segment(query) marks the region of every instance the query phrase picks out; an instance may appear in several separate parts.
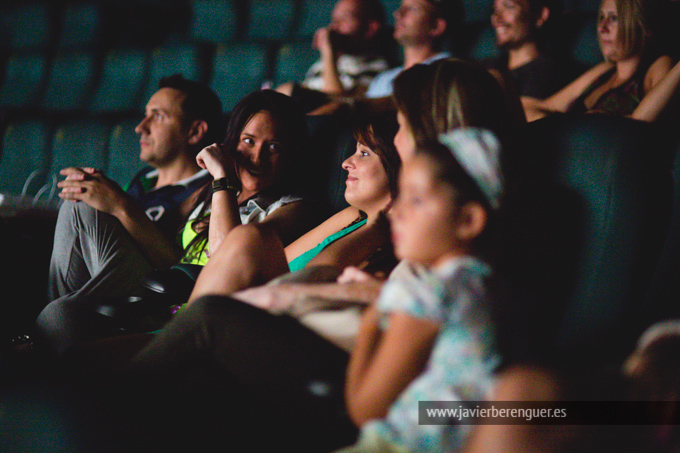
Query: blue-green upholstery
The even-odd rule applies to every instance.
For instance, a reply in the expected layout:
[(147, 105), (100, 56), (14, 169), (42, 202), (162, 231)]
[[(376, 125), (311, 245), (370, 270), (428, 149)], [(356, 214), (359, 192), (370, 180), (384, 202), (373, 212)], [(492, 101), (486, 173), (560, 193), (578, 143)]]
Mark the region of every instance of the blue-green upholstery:
[(530, 124), (522, 134), (529, 142), (518, 153), (524, 183), (522, 195), (507, 229), (510, 238), (503, 242), (508, 248), (502, 268), (508, 271), (517, 309), (509, 311), (516, 316), (515, 324), (526, 332), (538, 332), (539, 337), (528, 343), (531, 347), (543, 346), (549, 358), (581, 361), (611, 359), (629, 352), (638, 332), (638, 315), (667, 226), (671, 200), (670, 169), (657, 133), (652, 125), (624, 118), (599, 115), (554, 116)]
[(110, 126), (106, 121), (82, 119), (62, 122), (55, 130), (52, 142), (51, 151), (52, 159), (50, 173), (54, 174), (66, 167), (72, 166), (83, 167), (90, 167), (105, 170), (107, 162), (107, 148), (109, 136)]
[(221, 100), (224, 111), (228, 112), (246, 95), (260, 88), (268, 72), (267, 48), (263, 45), (252, 43), (224, 45), (217, 47), (213, 60), (213, 70), (209, 84)]
[(15, 50), (31, 50), (46, 49), (50, 43), (51, 31), (51, 27), (48, 8), (48, 4), (40, 2), (22, 2), (10, 7), (4, 5), (0, 7), (0, 27), (1, 31), (0, 50), (12, 51)]
[(233, 0), (192, 0), (191, 7), (192, 14), (190, 26), (190, 36), (192, 40), (214, 44), (220, 44), (228, 42), (234, 39), (238, 30), (239, 20), (238, 11)]
[(86, 51), (75, 51), (59, 53), (52, 62), (48, 79), (46, 91), (42, 100), (42, 107), (47, 110), (58, 111), (75, 111), (84, 109), (91, 93), (93, 86), (96, 68), (96, 59), (94, 53)]
[(149, 98), (158, 90), (158, 83), (161, 78), (169, 76), (179, 72), (186, 78), (192, 80), (203, 80), (205, 73), (205, 69), (201, 52), (198, 46), (193, 44), (185, 43), (183, 44), (171, 45), (158, 47), (153, 50), (151, 54), (149, 76), (144, 90), (139, 102), (139, 108), (143, 110)]
[(306, 41), (290, 42), (282, 45), (277, 51), (274, 75), (274, 79), (275, 85), (286, 82), (293, 81), (302, 81), (307, 71), (311, 65), (319, 59), (319, 52), (312, 48), (311, 41), (305, 40)]
[(299, 38), (308, 39), (312, 37), (317, 29), (328, 25), (331, 20), (331, 15), (335, 4), (335, 0), (302, 0), (300, 18), (296, 33)]
[(102, 13), (99, 7), (96, 3), (79, 2), (75, 3), (67, 4), (64, 9), (61, 18), (60, 36), (58, 42), (59, 48), (93, 48), (97, 43), (100, 37), (103, 26)]
[(126, 187), (130, 182), (135, 174), (145, 166), (147, 165), (139, 159), (140, 151), (139, 141), (140, 137), (134, 130), (136, 126), (141, 120), (141, 116), (139, 117), (122, 120), (114, 124), (111, 130), (108, 145), (108, 153), (106, 171), (107, 176), (116, 182), (122, 187)]
[(123, 112), (137, 109), (140, 102), (141, 91), (146, 78), (148, 63), (148, 54), (140, 49), (122, 49), (110, 51), (106, 56), (103, 65), (102, 74), (89, 109), (95, 112)]
[(9, 123), (4, 129), (2, 140), (2, 147), (0, 151), (0, 193), (17, 195), (21, 194), (25, 183), (30, 179), (26, 193), (30, 195), (35, 195), (36, 191), (45, 183), (47, 171), (49, 167), (49, 156), (48, 145), (51, 135), (51, 124), (46, 120), (24, 120)]
[(37, 102), (37, 98), (44, 84), (47, 70), (47, 63), (44, 54), (39, 52), (32, 53), (15, 53), (10, 56), (6, 63), (4, 80), (0, 89), (0, 106), (14, 108), (26, 108), (31, 107)]
[(248, 21), (246, 32), (246, 40), (281, 40), (288, 39), (292, 34), (295, 17), (295, 2), (291, 0), (249, 0)]

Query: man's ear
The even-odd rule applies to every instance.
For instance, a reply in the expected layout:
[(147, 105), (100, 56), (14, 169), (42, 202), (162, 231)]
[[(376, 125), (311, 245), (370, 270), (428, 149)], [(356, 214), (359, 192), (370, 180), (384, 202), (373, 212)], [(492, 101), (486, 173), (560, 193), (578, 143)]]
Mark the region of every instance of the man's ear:
[(479, 202), (468, 202), (461, 207), (458, 213), (458, 224), (455, 231), (457, 238), (462, 241), (471, 241), (481, 235), (487, 224), (488, 218), (486, 210)]
[(188, 137), (188, 143), (191, 145), (195, 145), (201, 142), (204, 138), (208, 131), (208, 125), (206, 121), (202, 120), (194, 120), (190, 127)]
[(436, 38), (443, 36), (446, 31), (447, 27), (447, 21), (442, 18), (437, 18), (434, 22), (432, 27), (429, 33), (431, 37)]
[(546, 6), (542, 7), (539, 13), (536, 18), (535, 23), (536, 28), (541, 28), (545, 22), (549, 19), (550, 15), (550, 9)]
[(369, 20), (367, 24), (365, 33), (364, 34), (365, 39), (369, 40), (373, 38), (377, 35), (381, 28), (381, 24), (378, 21), (374, 20)]

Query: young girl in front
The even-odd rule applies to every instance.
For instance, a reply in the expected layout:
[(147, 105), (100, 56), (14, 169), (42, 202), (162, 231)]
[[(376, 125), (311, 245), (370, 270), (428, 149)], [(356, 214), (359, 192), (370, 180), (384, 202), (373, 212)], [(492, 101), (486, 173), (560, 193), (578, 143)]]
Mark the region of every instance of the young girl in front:
[(384, 287), (377, 303), (366, 311), (348, 369), (345, 393), (348, 411), (353, 421), (362, 428), (358, 443), (342, 451), (452, 451), (461, 448), (471, 426), (452, 426), (418, 425), (418, 401), (443, 401), (482, 400), (492, 386), (492, 373), (501, 361), (496, 349), (487, 281), (491, 274), (490, 267), (480, 258), (502, 196), (502, 180), (499, 160), (500, 146), (494, 135), (483, 129), (460, 128), (441, 136), (439, 143), (419, 147), (414, 156), (405, 162), (400, 180), (400, 192), (391, 216), (392, 236), (395, 252), (402, 262), (393, 272)]

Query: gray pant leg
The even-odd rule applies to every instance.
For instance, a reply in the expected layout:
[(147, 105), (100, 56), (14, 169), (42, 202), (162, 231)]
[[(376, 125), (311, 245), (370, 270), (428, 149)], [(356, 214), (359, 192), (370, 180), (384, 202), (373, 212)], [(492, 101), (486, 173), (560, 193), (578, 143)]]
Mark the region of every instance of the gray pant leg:
[(135, 242), (116, 218), (93, 208), (81, 202), (65, 202), (60, 209), (56, 227), (54, 245), (50, 265), (48, 288), (48, 296), (51, 301), (39, 315), (37, 321), (38, 330), (51, 347), (60, 353), (76, 342), (100, 337), (98, 322), (91, 318), (96, 315), (91, 307), (110, 297), (127, 296), (138, 292), (142, 277), (152, 270), (152, 266), (143, 255)]

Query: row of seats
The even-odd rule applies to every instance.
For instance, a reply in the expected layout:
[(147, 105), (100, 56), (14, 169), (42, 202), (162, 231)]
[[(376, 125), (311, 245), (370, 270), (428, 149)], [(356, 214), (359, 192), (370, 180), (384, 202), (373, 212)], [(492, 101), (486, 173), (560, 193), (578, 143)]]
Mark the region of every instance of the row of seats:
[[(172, 0), (164, 2), (153, 0), (109, 2), (99, 1), (65, 0), (61, 2), (34, 1), (30, 2), (5, 2), (5, 6), (0, 8), (0, 50), (33, 49), (46, 49), (55, 45), (60, 48), (93, 47), (103, 41), (122, 41), (148, 38), (146, 30), (154, 29), (168, 35), (154, 39), (177, 38), (218, 44), (236, 40), (272, 40), (309, 39), (316, 29), (327, 24), (336, 0), (251, 0), (242, 2), (234, 0)], [(461, 0), (464, 22), (488, 21), (493, 4), (492, 0)], [(594, 13), (598, 8), (599, 0), (570, 0), (565, 2), (565, 11)], [(400, 0), (383, 0), (389, 24), (393, 23), (392, 13), (400, 5)], [(119, 27), (121, 18), (127, 22), (128, 27)]]
[[(37, 196), (43, 202), (57, 200), (55, 183), (60, 169), (70, 166), (87, 166), (101, 169), (113, 180), (124, 187), (145, 164), (139, 160), (139, 138), (134, 129), (141, 119), (140, 115), (90, 118), (86, 115), (73, 115), (67, 118), (33, 117), (8, 122), (0, 131), (0, 194)], [(317, 169), (307, 180), (310, 190), (327, 209), (334, 212), (347, 206), (344, 197), (344, 172), (341, 168), (341, 163), (354, 152), (355, 146), (351, 128), (341, 122), (321, 117), (308, 117), (311, 140), (309, 155), (303, 159), (308, 167)]]
[[(117, 48), (102, 52), (94, 50), (65, 50), (54, 54), (38, 51), (18, 51), (9, 55), (0, 74), (0, 109), (9, 110), (116, 112), (129, 112), (142, 110), (149, 96), (155, 91), (159, 77), (178, 72), (188, 78), (208, 82), (223, 102), (225, 111), (229, 111), (242, 97), (268, 81), (275, 85), (292, 80), (302, 80), (307, 69), (318, 57), (309, 40), (278, 42), (238, 42), (208, 46), (187, 42), (147, 49), (140, 47)], [(571, 32), (562, 36), (574, 59), (585, 66), (597, 63), (601, 58), (595, 35), (595, 16), (574, 15), (566, 28)], [(488, 24), (470, 24), (466, 33), (460, 37), (459, 44), (468, 50), (455, 52), (461, 56), (477, 61), (496, 56), (498, 51), (494, 43), (494, 32)]]
[[(182, 44), (160, 47), (150, 50), (139, 48), (114, 49), (103, 54), (82, 50), (64, 52), (51, 57), (39, 52), (19, 53), (11, 55), (6, 62), (3, 81), (0, 87), (0, 108), (9, 111), (17, 110), (112, 112), (128, 112), (142, 110), (151, 94), (156, 91), (159, 78), (181, 72), (186, 78), (208, 82), (222, 100), (224, 109), (228, 111), (245, 95), (257, 89), (267, 80), (283, 81), (302, 78), (305, 70), (317, 57), (308, 42), (286, 44), (276, 49), (261, 43), (237, 43), (221, 45), (210, 51), (193, 44)], [(270, 59), (274, 53), (275, 69), (271, 68)]]
[(5, 126), (2, 132), (2, 144), (0, 166), (0, 193), (18, 195), (23, 191), (30, 196), (40, 195), (42, 199), (55, 198), (54, 176), (61, 169), (68, 166), (88, 166), (103, 169), (114, 180), (122, 185), (127, 184), (142, 165), (139, 159), (139, 136), (133, 131), (140, 118), (126, 118), (115, 121), (104, 121), (100, 119), (77, 118), (57, 121), (44, 118), (39, 119), (33, 118), (11, 122)]

